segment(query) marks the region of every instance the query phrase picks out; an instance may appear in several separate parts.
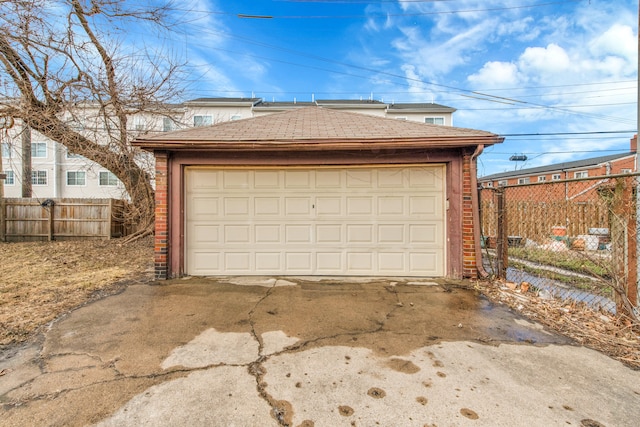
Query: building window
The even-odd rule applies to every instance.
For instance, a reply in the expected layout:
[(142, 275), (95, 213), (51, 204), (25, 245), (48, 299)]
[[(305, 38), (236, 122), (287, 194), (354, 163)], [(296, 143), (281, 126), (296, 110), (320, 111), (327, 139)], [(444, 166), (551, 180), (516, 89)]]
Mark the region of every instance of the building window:
[(32, 181), (32, 185), (44, 186), (47, 185), (47, 171), (45, 170), (33, 170), (31, 173)]
[(195, 115), (194, 118), (194, 126), (196, 127), (212, 125), (212, 116), (208, 115)]
[(232, 115), (231, 117), (231, 121), (239, 120), (243, 118), (242, 117), (241, 115)]
[(485, 187), (489, 188), (493, 187), (493, 182), (486, 182), (485, 185)]
[(546, 181), (546, 176), (538, 176), (537, 180), (538, 182), (542, 182)]
[(425, 123), (429, 124), (444, 125), (444, 117), (425, 117)]
[(501, 180), (499, 181), (498, 182), (498, 186), (504, 186), (508, 185), (508, 181), (506, 180)]
[(163, 119), (163, 132), (168, 132), (174, 130), (174, 121), (170, 118), (166, 117), (164, 118)]
[(632, 170), (627, 168), (622, 168), (624, 169), (621, 169), (620, 173), (623, 174), (628, 174), (632, 173)]
[(587, 178), (588, 176), (588, 171), (577, 171), (579, 172), (574, 172), (574, 178)]
[(530, 178), (528, 177), (524, 177), (526, 178), (519, 178), (518, 180), (518, 184), (529, 184), (530, 182)]
[(396, 120), (401, 120), (406, 121), (407, 119), (407, 117), (396, 117)]
[(86, 172), (82, 171), (68, 171), (67, 174), (67, 185), (70, 186), (82, 186), (86, 185)]
[(115, 186), (119, 183), (117, 178), (112, 172), (108, 171), (102, 171), (100, 172), (99, 173), (99, 185), (102, 186)]
[(11, 147), (9, 143), (2, 143), (1, 146), (1, 152), (2, 158), (8, 159), (11, 158)]
[(14, 125), (14, 120), (12, 117), (8, 117), (4, 116), (6, 117), (0, 117), (0, 129), (9, 129), (13, 127)]
[(135, 131), (144, 131), (146, 128), (146, 121), (144, 117), (140, 116), (134, 116), (133, 119), (133, 127)]
[(32, 142), (31, 145), (31, 154), (32, 158), (46, 158), (47, 156), (47, 146), (46, 142)]
[(4, 182), (5, 185), (14, 185), (15, 183), (15, 179), (14, 172), (11, 170), (9, 170), (4, 172), (6, 175)]
[(552, 180), (561, 180), (561, 174), (553, 174), (552, 176)]

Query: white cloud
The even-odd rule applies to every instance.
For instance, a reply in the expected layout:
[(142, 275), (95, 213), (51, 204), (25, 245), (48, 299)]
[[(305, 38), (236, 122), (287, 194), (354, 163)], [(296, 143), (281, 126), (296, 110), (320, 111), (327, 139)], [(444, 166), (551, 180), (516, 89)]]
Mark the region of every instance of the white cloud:
[(542, 74), (557, 73), (562, 73), (568, 71), (571, 65), (571, 61), (566, 51), (561, 47), (555, 44), (549, 44), (546, 48), (538, 47), (532, 47), (526, 48), (524, 52), (519, 59), (519, 69), (526, 73), (538, 73)]
[(484, 64), (483, 68), (476, 73), (469, 76), (467, 79), (477, 87), (488, 88), (498, 88), (511, 87), (517, 85), (520, 80), (518, 76), (518, 69), (515, 64), (507, 62), (492, 61)]
[(541, 33), (541, 29), (536, 25), (536, 22), (533, 17), (529, 16), (522, 19), (518, 19), (510, 21), (502, 21), (497, 26), (495, 35), (497, 40), (503, 39), (506, 37), (512, 37), (521, 42), (529, 42), (537, 39)]
[(488, 21), (466, 28), (447, 40), (433, 42), (433, 36), (424, 35), (420, 27), (412, 26), (401, 27), (403, 38), (396, 38), (391, 45), (398, 50), (403, 58), (404, 64), (413, 66), (420, 76), (429, 80), (437, 78), (468, 62), (468, 52), (477, 49), (477, 43), (493, 24)]
[(609, 55), (614, 55), (619, 56), (630, 62), (637, 61), (637, 40), (631, 27), (625, 25), (621, 25), (616, 23), (605, 32), (592, 40), (589, 44), (589, 49), (592, 55), (596, 56)]

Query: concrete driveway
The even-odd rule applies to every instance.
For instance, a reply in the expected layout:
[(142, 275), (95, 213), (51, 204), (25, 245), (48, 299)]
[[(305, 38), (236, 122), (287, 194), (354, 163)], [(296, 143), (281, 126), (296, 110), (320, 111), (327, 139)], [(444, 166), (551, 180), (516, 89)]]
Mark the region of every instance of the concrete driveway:
[(53, 324), (37, 342), (5, 352), (0, 358), (0, 401), (3, 406), (1, 426), (400, 426), (636, 426), (640, 419), (640, 374), (595, 351), (579, 347), (500, 306), (495, 306), (472, 291), (442, 281), (372, 280), (324, 280), (308, 278), (193, 278), (130, 287), (123, 293), (86, 305)]

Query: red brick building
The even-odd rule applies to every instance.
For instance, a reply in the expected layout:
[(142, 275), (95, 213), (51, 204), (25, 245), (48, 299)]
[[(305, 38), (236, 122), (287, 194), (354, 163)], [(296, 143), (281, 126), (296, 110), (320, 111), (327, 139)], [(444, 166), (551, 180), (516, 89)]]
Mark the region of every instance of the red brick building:
[[(604, 185), (610, 185), (607, 176), (633, 173), (637, 171), (636, 159), (637, 145), (637, 135), (631, 139), (629, 152), (549, 165), (494, 174), (478, 178), (479, 184), (484, 188), (520, 185), (526, 186), (520, 191), (510, 193), (511, 200), (521, 199), (534, 201), (569, 200), (580, 202), (591, 200), (597, 192), (598, 188)], [(566, 180), (593, 178), (603, 177), (603, 180), (593, 179), (587, 181), (582, 185), (565, 185)], [(547, 184), (528, 186), (531, 184)]]

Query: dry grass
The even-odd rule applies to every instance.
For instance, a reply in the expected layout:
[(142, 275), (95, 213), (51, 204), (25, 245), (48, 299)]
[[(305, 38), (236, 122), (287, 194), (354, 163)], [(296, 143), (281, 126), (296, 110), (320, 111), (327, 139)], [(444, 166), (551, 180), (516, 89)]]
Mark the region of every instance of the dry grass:
[(38, 329), (60, 315), (96, 297), (116, 292), (130, 282), (151, 280), (153, 273), (153, 250), (151, 237), (122, 245), (118, 240), (10, 243), (0, 243), (0, 346), (26, 341)]

